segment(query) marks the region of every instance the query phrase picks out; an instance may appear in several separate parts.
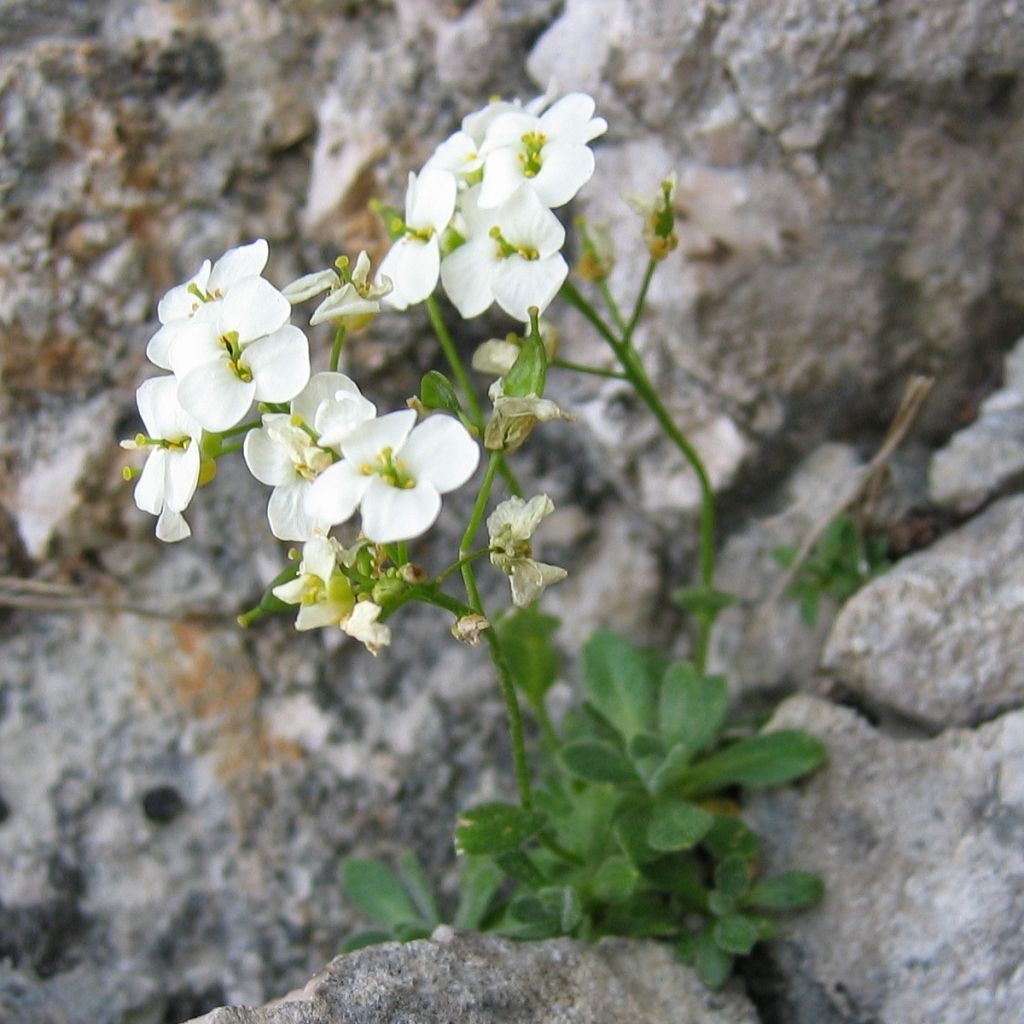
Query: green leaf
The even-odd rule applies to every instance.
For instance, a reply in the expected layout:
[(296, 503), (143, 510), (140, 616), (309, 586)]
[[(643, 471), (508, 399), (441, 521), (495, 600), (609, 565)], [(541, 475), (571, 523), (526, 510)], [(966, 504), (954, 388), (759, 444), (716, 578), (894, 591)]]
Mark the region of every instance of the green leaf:
[(739, 741), (689, 768), (679, 779), (680, 789), (690, 796), (698, 796), (733, 785), (741, 785), (754, 788), (779, 785), (803, 776), (818, 767), (826, 757), (827, 751), (821, 741), (804, 732), (787, 730), (768, 733)]
[(508, 397), (543, 396), (547, 365), (547, 352), (539, 334), (531, 332), (525, 337), (515, 363), (503, 378), (503, 392)]
[(543, 883), (544, 877), (531, 858), (524, 851), (517, 849), (512, 849), (499, 854), (494, 857), (494, 861), (501, 870), (512, 879), (524, 885), (535, 887)]
[(748, 863), (745, 858), (737, 854), (732, 854), (720, 862), (715, 869), (715, 887), (723, 895), (735, 901), (741, 897), (750, 888), (750, 871)]
[(481, 929), (503, 880), (502, 870), (489, 858), (469, 858), (460, 877), (459, 890), (459, 904), (452, 924), (457, 928), (477, 931)]
[(421, 920), (433, 927), (442, 923), (433, 888), (416, 855), (411, 851), (406, 851), (400, 856), (398, 864), (399, 874), (406, 890), (417, 909)]
[(495, 627), (515, 683), (532, 707), (539, 710), (543, 705), (545, 696), (558, 677), (560, 669), (560, 658), (551, 638), (561, 622), (558, 618), (540, 611), (534, 606), (517, 610), (500, 618)]
[(611, 902), (618, 902), (627, 898), (632, 894), (640, 877), (639, 873), (625, 856), (612, 856), (603, 863), (593, 877), (590, 884), (593, 895), (599, 899)]
[(655, 851), (670, 852), (690, 848), (702, 839), (714, 824), (714, 816), (693, 804), (677, 799), (662, 797), (653, 804), (652, 817), (646, 831), (646, 841)]
[(661, 683), (658, 711), (660, 733), (668, 745), (681, 743), (692, 756), (713, 744), (720, 736), (729, 706), (728, 688), (725, 679), (719, 676), (702, 676), (690, 662), (670, 665)]
[(713, 622), (721, 612), (735, 603), (736, 599), (734, 595), (702, 585), (678, 589), (672, 596), (674, 601), (685, 610), (690, 612), (696, 618)]
[(665, 746), (657, 736), (649, 733), (637, 733), (628, 744), (629, 757), (635, 762), (650, 758), (664, 758), (666, 754)]
[(583, 648), (583, 662), (584, 684), (591, 701), (601, 715), (628, 740), (637, 733), (654, 731), (657, 694), (657, 677), (650, 673), (650, 658), (622, 638), (600, 629), (592, 635)]
[(760, 841), (758, 835), (739, 818), (725, 815), (718, 815), (712, 828), (702, 841), (702, 845), (718, 860), (723, 860), (733, 854), (739, 855), (748, 862), (757, 859), (760, 855)]
[(662, 856), (643, 865), (641, 874), (662, 892), (673, 894), (682, 900), (686, 909), (697, 913), (706, 912), (708, 908), (708, 892), (702, 881), (702, 870), (693, 854), (682, 852)]
[(659, 853), (646, 842), (647, 829), (652, 819), (652, 804), (648, 799), (629, 799), (623, 800), (616, 812), (613, 826), (613, 830), (623, 851), (635, 865), (639, 867), (658, 857)]
[(640, 782), (636, 772), (631, 762), (611, 745), (594, 740), (578, 740), (563, 746), (561, 753), (564, 764), (571, 773), (592, 782), (607, 782), (625, 784)]
[(344, 860), (342, 867), (342, 879), (347, 898), (367, 916), (393, 930), (401, 924), (418, 921), (419, 915), (404, 886), (386, 865), (374, 860), (355, 858)]
[(396, 938), (401, 942), (405, 943), (428, 938), (433, 931), (433, 927), (428, 926), (421, 922), (407, 922), (395, 926), (395, 932)]
[(374, 930), (367, 930), (352, 935), (343, 943), (339, 951), (343, 955), (371, 946), (383, 943), (395, 941), (395, 936), (390, 932)]
[(715, 990), (721, 988), (728, 979), (732, 971), (733, 957), (718, 946), (708, 928), (693, 936), (681, 940), (677, 947), (678, 954), (684, 961), (693, 965), (701, 981), (709, 988)]
[(718, 919), (712, 928), (712, 936), (716, 944), (727, 953), (736, 954), (748, 954), (758, 940), (759, 934), (757, 926), (745, 916), (740, 914), (729, 914)]
[(435, 370), (431, 370), (422, 377), (420, 387), (420, 399), (424, 407), (431, 410), (442, 410), (458, 416), (462, 410), (458, 397), (452, 384), (445, 375)]
[(758, 908), (778, 910), (798, 910), (812, 906), (819, 902), (824, 892), (824, 885), (820, 878), (810, 873), (798, 871), (789, 871), (762, 881), (753, 887), (744, 902)]
[(457, 852), (472, 855), (497, 853), (515, 848), (526, 839), (534, 835), (543, 827), (544, 819), (542, 815), (524, 810), (514, 805), (495, 802), (480, 805), (460, 814), (455, 831), (455, 844)]

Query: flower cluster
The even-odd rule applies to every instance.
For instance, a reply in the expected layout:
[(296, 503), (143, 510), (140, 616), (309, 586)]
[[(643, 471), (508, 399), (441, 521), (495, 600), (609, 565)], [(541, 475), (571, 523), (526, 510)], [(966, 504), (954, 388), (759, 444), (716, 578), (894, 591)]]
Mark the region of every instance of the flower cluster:
[(404, 214), (393, 227), (398, 237), (382, 263), (379, 279), (389, 278), (394, 288), (384, 302), (399, 310), (430, 297), (439, 281), (463, 318), (478, 316), (495, 303), (516, 320), (526, 324), (531, 306), (543, 311), (557, 293), (569, 271), (561, 252), (566, 233), (552, 210), (569, 202), (594, 173), (594, 156), (588, 144), (606, 131), (606, 121), (594, 115), (594, 100), (585, 94), (573, 92), (546, 108), (547, 96), (525, 105), (498, 100), (464, 118), (461, 129), (436, 148), (419, 174), (410, 174)]

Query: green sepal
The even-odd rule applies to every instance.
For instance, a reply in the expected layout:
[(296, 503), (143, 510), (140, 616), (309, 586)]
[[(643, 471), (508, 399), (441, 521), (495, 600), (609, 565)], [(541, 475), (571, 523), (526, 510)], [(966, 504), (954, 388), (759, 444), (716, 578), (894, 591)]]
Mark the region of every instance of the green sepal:
[(531, 331), (524, 339), (515, 362), (503, 378), (503, 391), (505, 396), (511, 397), (542, 396), (546, 381), (547, 353), (539, 332)]
[(441, 410), (459, 416), (463, 411), (453, 385), (444, 374), (436, 370), (431, 370), (421, 378), (420, 389), (420, 400), (424, 407), (431, 410)]
[(494, 854), (513, 849), (538, 832), (544, 825), (544, 816), (510, 804), (494, 802), (480, 805), (460, 814), (455, 831), (455, 845), (458, 853), (467, 855)]

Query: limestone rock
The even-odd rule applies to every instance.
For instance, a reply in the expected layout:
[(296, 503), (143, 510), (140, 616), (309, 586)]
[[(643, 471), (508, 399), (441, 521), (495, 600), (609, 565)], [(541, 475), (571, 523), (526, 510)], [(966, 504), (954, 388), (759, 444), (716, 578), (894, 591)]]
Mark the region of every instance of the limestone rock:
[(961, 513), (970, 513), (1024, 475), (1024, 338), (1006, 358), (1003, 385), (983, 402), (975, 422), (955, 434), (948, 444), (934, 455), (929, 472), (930, 495), (935, 503)]
[(1024, 496), (1004, 499), (932, 547), (902, 560), (856, 594), (840, 612), (824, 652), (824, 667), (871, 704), (891, 710), (934, 729), (979, 722), (1024, 702), (1024, 675), (1019, 656), (1024, 647)]
[(191, 1024), (354, 1024), (371, 1020), (378, 1024), (556, 1024), (602, 1024), (611, 1020), (663, 1024), (756, 1024), (757, 1014), (735, 987), (721, 993), (708, 993), (667, 947), (611, 940), (592, 947), (564, 940), (519, 944), (441, 927), (430, 940), (374, 947), (333, 960), (301, 993), (259, 1009), (218, 1009)]
[(788, 1024), (840, 1024), (869, 1020), (884, 1024), (962, 1024), (969, 1021), (1014, 1021), (1024, 1000), (1024, 908), (1020, 890), (1024, 866), (1024, 712), (1013, 712), (974, 731), (951, 730), (929, 741), (895, 739), (879, 733), (853, 712), (807, 696), (784, 703), (772, 720), (772, 728), (802, 728), (822, 738), (829, 750), (829, 762), (800, 788), (786, 788), (756, 796), (750, 803), (750, 821), (767, 836), (767, 870), (800, 868), (820, 874), (826, 885), (824, 902), (812, 912), (788, 919), (763, 968), (761, 1006)]

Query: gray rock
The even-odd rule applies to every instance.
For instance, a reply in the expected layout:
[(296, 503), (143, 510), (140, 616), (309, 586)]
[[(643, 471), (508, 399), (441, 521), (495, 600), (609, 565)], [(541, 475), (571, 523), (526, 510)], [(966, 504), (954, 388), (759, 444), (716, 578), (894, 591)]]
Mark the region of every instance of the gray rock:
[(976, 723), (1024, 702), (1024, 677), (1019, 656), (1024, 646), (1024, 496), (1004, 499), (930, 548), (903, 560), (858, 592), (840, 611), (824, 653), (823, 666), (869, 703), (887, 708), (933, 729)]
[(934, 455), (929, 472), (930, 495), (935, 504), (968, 514), (1019, 480), (1024, 472), (1024, 338), (1005, 359), (1003, 385), (982, 403), (976, 421), (954, 435), (948, 444)]
[(767, 870), (799, 868), (821, 874), (827, 887), (823, 903), (813, 911), (787, 920), (762, 978), (772, 1002), (772, 1018), (792, 1024), (846, 1024), (868, 1020), (883, 1024), (958, 1024), (1017, 1020), (1024, 996), (1024, 712), (1013, 712), (975, 731), (952, 730), (931, 741), (894, 739), (877, 732), (855, 713), (806, 696), (784, 703), (770, 727), (805, 729), (821, 738), (829, 748), (829, 762), (804, 785), (759, 795), (750, 802), (750, 821), (767, 836)]
[(652, 1024), (755, 1024), (756, 1012), (735, 987), (720, 993), (708, 993), (666, 946), (609, 940), (592, 947), (564, 940), (519, 944), (486, 936), (455, 932), (444, 926), (428, 941), (373, 947), (332, 961), (303, 991), (260, 1009), (218, 1009), (191, 1024), (426, 1024), (602, 1024), (610, 1020)]

